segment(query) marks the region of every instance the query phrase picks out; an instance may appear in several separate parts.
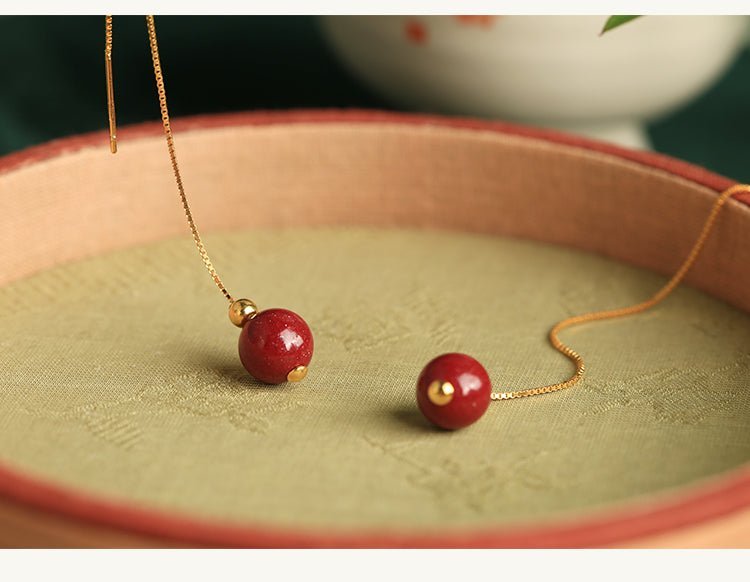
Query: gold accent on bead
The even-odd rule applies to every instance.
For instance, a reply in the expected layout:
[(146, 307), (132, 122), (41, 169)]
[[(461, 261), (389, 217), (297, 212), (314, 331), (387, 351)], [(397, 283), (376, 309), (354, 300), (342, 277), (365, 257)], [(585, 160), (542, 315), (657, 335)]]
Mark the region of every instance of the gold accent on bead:
[(434, 380), (427, 388), (427, 395), (429, 400), (434, 404), (438, 406), (442, 406), (446, 405), (452, 401), (455, 391), (453, 385), (449, 382), (442, 382), (438, 380)]
[(255, 303), (248, 299), (237, 299), (230, 304), (229, 311), (229, 317), (231, 322), (238, 327), (242, 327), (247, 320), (252, 318), (258, 313), (258, 309)]
[(298, 382), (303, 380), (306, 376), (308, 372), (308, 367), (303, 365), (296, 367), (288, 373), (287, 378), (288, 382)]

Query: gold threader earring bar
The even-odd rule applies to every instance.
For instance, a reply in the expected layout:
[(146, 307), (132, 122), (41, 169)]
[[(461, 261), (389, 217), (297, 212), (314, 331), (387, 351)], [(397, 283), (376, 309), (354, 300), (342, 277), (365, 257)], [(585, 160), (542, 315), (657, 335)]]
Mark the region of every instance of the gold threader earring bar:
[(107, 93), (108, 116), (109, 124), (110, 147), (111, 153), (115, 154), (117, 151), (116, 120), (112, 63), (113, 26), (112, 15), (105, 16), (105, 70)]

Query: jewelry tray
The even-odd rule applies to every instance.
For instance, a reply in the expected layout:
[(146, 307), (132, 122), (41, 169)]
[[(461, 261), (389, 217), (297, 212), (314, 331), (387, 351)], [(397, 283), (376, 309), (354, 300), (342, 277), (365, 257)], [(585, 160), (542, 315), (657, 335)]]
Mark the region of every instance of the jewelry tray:
[(238, 330), (228, 323), (225, 304), (203, 269), (186, 229), (159, 125), (151, 124), (123, 129), (117, 156), (109, 154), (105, 133), (66, 138), (0, 159), (0, 340), (4, 356), (0, 379), (0, 544), (11, 546), (750, 546), (750, 195), (729, 202), (685, 286), (648, 314), (567, 331), (563, 338), (586, 358), (588, 371), (582, 384), (559, 393), (492, 404), (482, 421), (454, 434), (430, 428), (416, 410), (413, 385), (423, 364), (448, 350), (468, 353), (485, 363), (496, 389), (533, 387), (565, 378), (571, 365), (545, 342), (548, 327), (567, 315), (635, 303), (649, 296), (684, 259), (718, 193), (734, 182), (675, 159), (505, 123), (377, 112), (314, 111), (206, 116), (173, 122), (188, 196), (214, 262), (233, 294), (252, 297), (261, 308), (286, 307), (303, 315), (315, 333), (316, 352), (306, 381), (274, 388), (256, 384), (243, 372), (236, 353)]

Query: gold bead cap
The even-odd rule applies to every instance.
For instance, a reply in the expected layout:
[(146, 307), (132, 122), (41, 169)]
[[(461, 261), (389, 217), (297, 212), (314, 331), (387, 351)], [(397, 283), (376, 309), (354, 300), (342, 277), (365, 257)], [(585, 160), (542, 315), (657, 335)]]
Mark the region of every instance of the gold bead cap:
[(289, 372), (286, 379), (290, 382), (299, 382), (303, 380), (307, 376), (308, 370), (307, 366), (302, 365), (296, 367)]
[(437, 406), (444, 406), (451, 402), (454, 396), (455, 392), (454, 386), (449, 382), (444, 382), (439, 380), (435, 380), (427, 387), (427, 396), (430, 401)]
[(255, 303), (248, 299), (242, 298), (234, 301), (230, 304), (228, 313), (230, 321), (237, 327), (242, 327), (247, 320), (252, 318), (258, 313), (258, 309)]

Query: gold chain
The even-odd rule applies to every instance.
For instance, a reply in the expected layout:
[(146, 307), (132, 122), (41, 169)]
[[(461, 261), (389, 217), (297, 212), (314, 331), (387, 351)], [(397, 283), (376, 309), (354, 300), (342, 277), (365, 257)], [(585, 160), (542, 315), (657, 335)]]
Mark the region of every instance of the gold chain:
[[(567, 318), (554, 325), (548, 335), (551, 345), (573, 363), (575, 371), (569, 378), (559, 383), (528, 389), (492, 393), (492, 400), (507, 400), (550, 393), (574, 386), (584, 377), (585, 363), (579, 354), (559, 339), (559, 333), (568, 328), (597, 321), (619, 318), (640, 313), (652, 308), (669, 296), (684, 278), (700, 254), (722, 208), (728, 199), (742, 192), (750, 192), (750, 185), (739, 184), (729, 188), (719, 195), (714, 204), (699, 236), (681, 266), (668, 282), (650, 298), (632, 306), (583, 314)], [(230, 303), (235, 301), (225, 287), (210, 259), (194, 221), (184, 189), (177, 160), (167, 105), (167, 101), (158, 48), (154, 17), (149, 15), (146, 20), (163, 127), (175, 180), (184, 211), (196, 246), (203, 262), (216, 285)], [(110, 133), (110, 144), (113, 154), (117, 151), (113, 84), (112, 79), (112, 16), (105, 16), (105, 55)]]
[(712, 230), (720, 211), (728, 199), (742, 192), (750, 193), (750, 185), (740, 184), (729, 188), (719, 195), (714, 204), (697, 239), (683, 263), (669, 281), (651, 297), (640, 303), (630, 306), (616, 309), (593, 312), (570, 317), (559, 322), (550, 329), (548, 337), (553, 347), (569, 359), (575, 365), (575, 371), (567, 380), (554, 384), (530, 389), (492, 393), (492, 400), (505, 400), (544, 394), (564, 389), (573, 386), (581, 380), (585, 371), (584, 361), (578, 353), (560, 340), (558, 334), (568, 328), (591, 322), (619, 318), (643, 312), (657, 305), (673, 292), (693, 266)]
[[(224, 296), (231, 304), (234, 300), (233, 296), (228, 292), (211, 261), (196, 225), (185, 192), (177, 160), (167, 103), (164, 80), (161, 68), (155, 25), (153, 16), (149, 15), (146, 19), (151, 52), (163, 127), (173, 172), (184, 212), (194, 241), (201, 258), (213, 281)], [(113, 43), (112, 16), (108, 14), (105, 18), (105, 70), (106, 76), (110, 142), (110, 149), (113, 154), (117, 152), (116, 124), (114, 90), (112, 68), (112, 47)]]
[(213, 265), (194, 221), (190, 207), (185, 193), (176, 155), (174, 142), (167, 105), (167, 101), (158, 48), (154, 17), (149, 14), (146, 19), (151, 52), (160, 108), (163, 127), (170, 159), (182, 206), (196, 246), (204, 264), (215, 284), (227, 300), (231, 303), (235, 300), (227, 290)]

